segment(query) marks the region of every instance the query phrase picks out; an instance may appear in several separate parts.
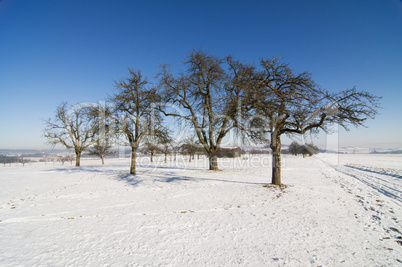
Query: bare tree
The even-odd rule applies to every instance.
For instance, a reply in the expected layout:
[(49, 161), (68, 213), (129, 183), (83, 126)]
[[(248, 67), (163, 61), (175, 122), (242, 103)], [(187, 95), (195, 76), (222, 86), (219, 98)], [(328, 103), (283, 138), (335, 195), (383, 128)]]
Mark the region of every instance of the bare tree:
[(307, 72), (296, 74), (285, 64), (280, 62), (278, 58), (270, 60), (261, 60), (261, 70), (256, 73), (254, 87), (248, 91), (248, 104), (253, 107), (255, 117), (250, 122), (249, 132), (256, 134), (269, 133), (271, 142), (270, 147), (273, 151), (272, 184), (281, 186), (281, 135), (286, 134), (304, 134), (308, 132), (316, 133), (320, 130), (327, 131), (329, 125), (337, 124), (348, 130), (348, 125), (360, 126), (369, 118), (374, 118), (377, 112), (380, 98), (363, 91), (358, 91), (354, 88), (336, 93), (329, 93), (319, 87), (311, 78), (311, 74)]
[(288, 152), (293, 155), (297, 156), (300, 152), (300, 144), (299, 144), (295, 141), (294, 141), (289, 145), (288, 150)]
[(167, 158), (171, 151), (170, 150), (171, 147), (173, 147), (173, 140), (169, 137), (171, 136), (167, 135), (159, 141), (160, 146), (161, 146), (160, 150), (164, 155), (164, 162), (167, 163)]
[(189, 137), (185, 138), (187, 139), (184, 139), (180, 147), (181, 147), (181, 150), (189, 154), (189, 162), (191, 162), (192, 157), (194, 160), (194, 156), (197, 151), (199, 151), (200, 146), (200, 142), (195, 141), (193, 138)]
[(176, 142), (172, 141), (171, 143), (170, 141), (171, 150), (173, 154), (174, 158), (174, 161), (178, 160), (177, 159), (177, 153), (179, 152), (180, 148), (180, 147)]
[(101, 160), (103, 166), (104, 164), (104, 160), (107, 155), (116, 154), (111, 149), (113, 145), (116, 131), (114, 124), (113, 110), (103, 102), (99, 102), (99, 105), (91, 107), (90, 114), (93, 118), (95, 124), (96, 123), (95, 133), (94, 140), (95, 138), (95, 143), (92, 147), (88, 149), (89, 155), (93, 155), (98, 156)]
[(0, 163), (3, 163), (4, 165), (5, 168), (6, 164), (9, 164), (11, 167), (11, 163), (19, 162), (19, 157), (13, 156), (0, 155)]
[(300, 154), (302, 154), (304, 158), (305, 157), (308, 155), (311, 156), (315, 154), (318, 154), (319, 150), (318, 147), (311, 143), (311, 144), (306, 143), (308, 144), (300, 145), (295, 141), (291, 143), (288, 148), (288, 153), (298, 156)]
[(150, 162), (153, 162), (153, 156), (157, 153), (162, 152), (165, 156), (165, 161), (166, 163), (166, 153), (170, 152), (165, 150), (169, 148), (169, 142), (171, 141), (170, 134), (167, 128), (166, 128), (159, 124), (161, 123), (161, 117), (160, 119), (159, 117), (158, 122), (159, 125), (155, 125), (151, 134), (147, 134), (145, 144), (146, 150), (150, 153), (151, 159), (150, 157)]
[(114, 153), (116, 152), (111, 150), (112, 146), (109, 142), (105, 142), (101, 140), (97, 140), (96, 144), (90, 148), (88, 149), (89, 153), (89, 155), (94, 155), (100, 158), (103, 166), (104, 164), (104, 160), (107, 155), (109, 155), (116, 154)]
[(20, 156), (18, 160), (24, 167), (26, 163), (30, 162), (30, 160), (26, 159), (25, 158), (21, 156), (21, 158)]
[(308, 144), (304, 144), (301, 148), (301, 152), (303, 156), (303, 157), (310, 156), (314, 155), (319, 153), (319, 148), (313, 144), (312, 143), (310, 144), (306, 143)]
[(131, 159), (130, 174), (136, 174), (136, 156), (137, 150), (140, 146), (145, 141), (147, 136), (151, 136), (156, 134), (159, 132), (161, 125), (161, 118), (158, 112), (154, 109), (155, 103), (159, 101), (156, 90), (150, 87), (148, 82), (143, 76), (139, 70), (135, 71), (136, 70), (129, 69), (130, 76), (115, 82), (115, 87), (116, 93), (110, 98), (115, 107), (114, 116), (117, 122), (119, 133), (125, 137), (125, 143), (131, 147)]
[(150, 162), (153, 163), (154, 161), (153, 159), (155, 155), (156, 154), (161, 151), (156, 142), (155, 141), (147, 140), (144, 145), (146, 150), (150, 155)]
[(65, 157), (63, 157), (61, 156), (58, 160), (60, 161), (63, 166), (65, 162), (66, 160), (67, 162), (67, 158)]
[[(242, 86), (237, 80), (244, 66), (238, 63), (237, 64), (230, 58), (222, 60), (212, 55), (208, 55), (201, 51), (190, 53), (185, 63), (186, 69), (182, 74), (174, 75), (168, 70), (167, 66), (163, 66), (160, 76), (160, 85), (164, 89), (163, 94), (165, 102), (170, 105), (177, 107), (179, 109), (166, 109), (163, 111), (165, 115), (172, 116), (187, 122), (194, 128), (197, 137), (209, 157), (209, 170), (218, 170), (217, 157), (217, 153), (220, 148), (223, 138), (232, 130), (236, 127), (236, 121), (234, 118), (237, 114), (237, 104), (240, 100), (241, 96), (236, 89)], [(225, 61), (226, 63), (226, 70), (224, 66)]]
[(65, 157), (65, 161), (69, 161), (72, 166), (72, 164), (75, 158), (73, 155), (68, 155)]
[(76, 157), (76, 167), (80, 166), (80, 159), (83, 151), (93, 144), (96, 125), (92, 120), (91, 116), (88, 115), (88, 106), (79, 104), (69, 107), (67, 103), (62, 103), (57, 108), (54, 119), (49, 119), (45, 121), (44, 137), (47, 137), (49, 143), (53, 145), (60, 144), (69, 149), (74, 149)]

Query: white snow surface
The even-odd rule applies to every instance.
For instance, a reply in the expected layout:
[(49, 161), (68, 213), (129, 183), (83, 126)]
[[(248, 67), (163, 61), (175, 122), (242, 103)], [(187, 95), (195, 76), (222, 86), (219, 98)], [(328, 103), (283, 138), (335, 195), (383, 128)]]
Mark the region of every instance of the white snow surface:
[(220, 171), (209, 171), (207, 159), (196, 159), (189, 163), (182, 159), (163, 163), (163, 158), (158, 158), (155, 164), (144, 163), (145, 158), (138, 157), (137, 175), (128, 175), (129, 159), (111, 159), (103, 166), (94, 160), (83, 160), (80, 168), (67, 164), (41, 163), (0, 167), (0, 266), (256, 266), (402, 266), (402, 226), (400, 222), (402, 211), (402, 155), (348, 155), (320, 154), (309, 158), (286, 156), (283, 160), (282, 181), (287, 188), (264, 187), (271, 179), (270, 155), (252, 156), (235, 159), (220, 159)]

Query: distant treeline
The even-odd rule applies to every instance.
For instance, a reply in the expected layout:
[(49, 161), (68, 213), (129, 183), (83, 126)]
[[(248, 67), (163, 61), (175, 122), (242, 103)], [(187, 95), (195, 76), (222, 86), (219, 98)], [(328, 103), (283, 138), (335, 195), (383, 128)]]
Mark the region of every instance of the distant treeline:
[(287, 153), (292, 154), (297, 156), (298, 155), (302, 155), (303, 157), (310, 156), (314, 155), (319, 153), (319, 148), (313, 144), (305, 144), (301, 145), (294, 141), (289, 145)]
[(19, 162), (19, 157), (15, 156), (12, 156), (0, 155), (0, 163), (5, 164), (3, 165), (8, 164), (15, 163)]

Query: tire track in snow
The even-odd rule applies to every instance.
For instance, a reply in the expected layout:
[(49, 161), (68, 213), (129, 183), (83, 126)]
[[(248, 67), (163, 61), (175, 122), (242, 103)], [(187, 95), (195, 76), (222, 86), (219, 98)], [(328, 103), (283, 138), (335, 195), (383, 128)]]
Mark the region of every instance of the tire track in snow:
[[(356, 201), (360, 203), (364, 209), (364, 213), (355, 214), (356, 219), (363, 224), (366, 229), (375, 230), (377, 226), (382, 228), (383, 237), (378, 240), (382, 241), (393, 240), (402, 246), (402, 232), (398, 216), (400, 213), (402, 205), (402, 184), (398, 177), (392, 177), (386, 174), (382, 174), (369, 172), (362, 170), (345, 166), (336, 166), (326, 163), (328, 168), (320, 170), (323, 175), (337, 184), (347, 192), (355, 196)], [(367, 191), (362, 185), (367, 186), (374, 191)], [(346, 178), (348, 177), (352, 178), (352, 180)]]
[(361, 182), (367, 185), (378, 192), (388, 197), (401, 207), (402, 201), (402, 183), (400, 179), (389, 176), (382, 174), (378, 174), (374, 175), (366, 172), (362, 170), (347, 166), (345, 167), (337, 166), (339, 167), (333, 167), (336, 171), (347, 175), (352, 177)]

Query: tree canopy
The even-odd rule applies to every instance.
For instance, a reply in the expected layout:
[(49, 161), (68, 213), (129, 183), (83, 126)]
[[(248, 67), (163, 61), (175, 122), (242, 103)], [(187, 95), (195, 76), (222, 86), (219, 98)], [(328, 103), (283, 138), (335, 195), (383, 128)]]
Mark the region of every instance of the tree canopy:
[(213, 170), (218, 169), (216, 154), (219, 150), (223, 139), (228, 133), (236, 127), (236, 122), (235, 118), (239, 112), (237, 109), (237, 104), (241, 98), (241, 89), (242, 83), (245, 79), (238, 76), (245, 74), (243, 65), (233, 60), (229, 57), (225, 59), (220, 59), (213, 55), (209, 55), (201, 51), (193, 51), (187, 58), (185, 62), (185, 71), (179, 74), (173, 74), (166, 65), (162, 67), (159, 83), (162, 90), (162, 101), (165, 106), (174, 106), (174, 109), (170, 108), (161, 109), (166, 116), (172, 116), (187, 122), (194, 128), (196, 136), (209, 157), (210, 161), (209, 169)]
[(147, 139), (164, 134), (165, 130), (161, 123), (162, 119), (159, 113), (155, 108), (156, 103), (159, 102), (159, 97), (156, 92), (155, 88), (151, 87), (147, 79), (142, 75), (141, 71), (129, 69), (129, 77), (121, 79), (115, 82), (115, 94), (110, 98), (114, 106), (114, 116), (117, 126), (117, 132), (123, 136), (123, 144), (130, 146), (132, 150), (131, 157), (131, 161), (130, 174), (135, 174), (136, 160), (136, 156), (137, 150)]
[(74, 149), (76, 156), (76, 166), (80, 166), (80, 158), (83, 151), (94, 144), (94, 137), (96, 134), (96, 130), (97, 124), (93, 122), (93, 117), (89, 115), (90, 106), (83, 104), (77, 104), (71, 107), (69, 107), (67, 103), (62, 103), (57, 108), (55, 116), (53, 119), (49, 119), (45, 121), (44, 137), (48, 139), (48, 143), (53, 145), (60, 144), (69, 149)]
[(265, 133), (270, 134), (270, 146), (273, 152), (272, 183), (276, 185), (281, 185), (281, 134), (305, 134), (309, 132), (316, 133), (320, 130), (327, 131), (329, 126), (336, 124), (348, 130), (348, 125), (361, 126), (369, 118), (374, 118), (377, 112), (380, 98), (364, 91), (359, 91), (355, 88), (333, 93), (324, 90), (314, 82), (310, 73), (306, 72), (296, 74), (285, 64), (277, 58), (265, 60), (261, 59), (260, 68), (255, 70), (255, 78), (252, 87), (248, 87), (246, 104), (253, 113), (252, 119), (248, 121), (248, 134), (260, 138)]
[[(180, 142), (169, 137), (169, 130), (163, 124), (163, 114), (185, 122), (194, 130), (194, 135), (209, 158), (209, 170), (218, 170), (217, 155), (224, 139), (231, 131), (263, 143), (272, 149), (272, 184), (281, 185), (281, 135), (304, 135), (308, 133), (328, 132), (332, 126), (337, 125), (349, 131), (349, 126), (364, 126), (367, 119), (374, 118), (379, 107), (380, 97), (375, 96), (366, 91), (360, 91), (355, 88), (332, 92), (323, 89), (312, 79), (312, 75), (307, 72), (296, 73), (278, 58), (261, 59), (259, 64), (246, 64), (230, 57), (221, 58), (201, 51), (192, 51), (184, 62), (184, 70), (178, 73), (172, 71), (168, 65), (163, 65), (153, 84), (148, 81), (139, 70), (129, 69), (129, 76), (115, 82), (115, 94), (109, 98), (114, 108), (107, 112), (107, 124), (117, 126), (107, 133), (116, 133), (124, 137), (121, 143), (132, 147), (130, 173), (135, 174), (136, 153), (139, 146), (145, 144), (154, 149), (159, 144), (164, 146), (165, 160), (171, 144)], [(65, 103), (57, 108), (55, 119), (46, 121), (45, 135), (52, 144), (61, 144), (76, 151), (78, 166), (80, 153), (99, 140), (107, 140), (99, 134), (102, 125), (93, 122), (95, 117), (84, 107), (77, 105), (69, 109)], [(185, 148), (191, 154), (192, 146)], [(110, 123), (109, 118), (113, 118), (114, 123)]]

